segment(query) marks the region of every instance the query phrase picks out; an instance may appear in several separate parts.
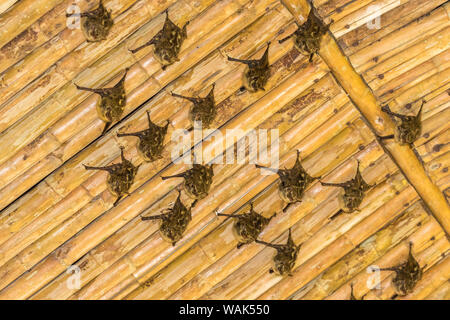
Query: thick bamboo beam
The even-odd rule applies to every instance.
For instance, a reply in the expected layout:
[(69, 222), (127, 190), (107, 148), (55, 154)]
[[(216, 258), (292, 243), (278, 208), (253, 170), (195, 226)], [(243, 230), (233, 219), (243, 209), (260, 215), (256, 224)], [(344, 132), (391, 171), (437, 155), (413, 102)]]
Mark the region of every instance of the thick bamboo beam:
[[(382, 111), (373, 93), (361, 77), (355, 70), (347, 58), (343, 53), (332, 35), (329, 32), (323, 39), (321, 44), (320, 55), (332, 71), (337, 80), (347, 93), (364, 117), (375, 134), (384, 135), (393, 133), (395, 125), (391, 119)], [(409, 146), (401, 146), (395, 141), (381, 141), (388, 153), (393, 159), (411, 184), (416, 190), (420, 196), (447, 233), (450, 234), (450, 207), (442, 193), (436, 185), (431, 181), (418, 158)], [(286, 0), (286, 4), (294, 0)], [(306, 3), (306, 0), (301, 0), (302, 3)]]

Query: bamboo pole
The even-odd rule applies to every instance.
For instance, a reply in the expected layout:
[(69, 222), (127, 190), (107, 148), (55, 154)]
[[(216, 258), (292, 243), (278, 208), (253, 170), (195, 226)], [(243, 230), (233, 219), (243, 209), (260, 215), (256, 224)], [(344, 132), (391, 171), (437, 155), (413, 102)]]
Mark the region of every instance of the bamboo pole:
[[(189, 278), (184, 277), (192, 277), (196, 275), (191, 273), (187, 274), (180, 272), (174, 272), (179, 269), (184, 258), (179, 258), (159, 273), (153, 276), (160, 280), (155, 281), (145, 289), (145, 291), (136, 296), (130, 295), (130, 297), (137, 298), (143, 298), (158, 299), (165, 298), (181, 284), (187, 282)], [(207, 240), (209, 241), (200, 240), (200, 244), (203, 250), (208, 253), (208, 256), (215, 261), (229, 250), (234, 249), (237, 242), (232, 233), (228, 232), (230, 228), (227, 228), (228, 231), (221, 230), (215, 234), (220, 236)], [(276, 212), (281, 209), (279, 200), (275, 201), (271, 200), (270, 202), (272, 205), (262, 205), (258, 202), (256, 208), (260, 207), (261, 212), (269, 213), (266, 212)], [(274, 194), (271, 199), (278, 197), (277, 186), (275, 183), (270, 189), (264, 193)], [(335, 148), (333, 143), (328, 143), (326, 150), (331, 153)], [(295, 155), (290, 152), (287, 155), (290, 160), (290, 164), (294, 161)], [(203, 269), (214, 261), (207, 263), (200, 263), (199, 268)], [(322, 167), (316, 175), (321, 173), (325, 169), (327, 169), (327, 164), (324, 168)], [(166, 289), (167, 280), (170, 284), (170, 290), (166, 291)], [(341, 146), (346, 144), (339, 139), (336, 139), (336, 143), (342, 143)], [(183, 276), (182, 280), (175, 281), (179, 276)], [(282, 167), (286, 161), (282, 158)], [(231, 226), (232, 222), (229, 220), (227, 225)], [(182, 256), (191, 256), (188, 252)], [(326, 162), (324, 162), (317, 164), (323, 166)], [(226, 237), (222, 236), (225, 232), (228, 233)], [(218, 239), (222, 245), (217, 245)], [(310, 151), (305, 150), (306, 156)], [(338, 160), (341, 157), (336, 157), (334, 161)], [(344, 133), (348, 133), (349, 130), (344, 130)], [(320, 158), (318, 156), (314, 156), (314, 159)], [(305, 164), (306, 165), (311, 161), (306, 161)], [(255, 168), (253, 170), (257, 172), (259, 170)], [(206, 242), (208, 247), (206, 250), (205, 246)], [(301, 147), (298, 144), (296, 148)], [(347, 154), (344, 150), (344, 154)], [(273, 178), (269, 179), (273, 181)], [(246, 189), (252, 189), (252, 187)]]
[[(230, 244), (222, 235), (231, 231), (231, 224), (228, 224), (226, 230), (220, 229), (213, 235), (201, 240), (200, 244), (205, 251), (216, 261), (220, 258), (217, 263), (206, 269), (206, 265), (202, 265), (204, 271), (192, 281), (189, 277), (191, 275), (184, 273), (172, 274), (171, 272), (179, 266), (179, 261), (173, 262), (168, 268), (163, 270), (157, 275), (158, 281), (151, 284), (146, 290), (148, 292), (132, 297), (134, 298), (167, 299), (168, 295), (187, 282), (186, 288), (180, 289), (182, 293), (178, 292), (174, 296), (170, 296), (170, 299), (176, 298), (191, 299), (198, 297), (204, 293), (215, 284), (222, 279), (226, 274), (235, 270), (244, 262), (255, 254), (254, 249), (261, 250), (262, 248), (255, 245), (250, 246), (244, 251), (235, 251), (236, 240)], [(298, 216), (290, 212), (289, 217), (285, 218), (291, 223), (297, 220)], [(334, 212), (338, 211), (338, 204), (334, 201), (335, 210), (326, 212), (328, 219)], [(284, 224), (277, 217), (276, 227), (279, 233), (280, 225)], [(261, 207), (268, 212), (273, 208), (263, 204)], [(271, 234), (270, 229), (270, 225), (264, 231), (264, 235)], [(303, 216), (305, 213), (305, 206), (299, 206), (301, 208)], [(224, 247), (224, 243), (227, 243), (228, 249), (223, 253)], [(333, 148), (325, 148), (328, 152), (332, 153)], [(225, 254), (226, 257), (232, 257), (232, 261), (227, 261), (231, 258), (221, 258)], [(308, 192), (305, 197), (305, 201), (309, 201)], [(170, 290), (166, 292), (165, 286), (170, 286)], [(277, 193), (277, 191), (274, 187), (270, 192)], [(183, 277), (176, 282), (173, 281), (179, 277)], [(316, 203), (321, 200), (314, 199)], [(312, 221), (318, 221), (315, 217)], [(224, 298), (222, 295), (217, 298)], [(314, 189), (314, 193), (319, 192)], [(324, 200), (327, 201), (326, 194)], [(312, 160), (305, 163), (312, 162)]]
[[(382, 112), (373, 94), (353, 68), (347, 59), (343, 54), (333, 38), (328, 33), (323, 40), (321, 45), (320, 54), (332, 71), (338, 81), (354, 102), (359, 110), (370, 124), (376, 133), (383, 135), (394, 131), (394, 125), (391, 119)], [(395, 160), (397, 164), (441, 224), (448, 234), (450, 231), (450, 209), (449, 205), (437, 186), (433, 184), (425, 172), (421, 164), (412, 150), (407, 146), (402, 146), (394, 141), (389, 141), (384, 144), (386, 150)], [(436, 16), (442, 10), (437, 10), (431, 16)], [(450, 22), (447, 14), (445, 17), (447, 23)]]
[[(145, 83), (145, 85), (140, 87), (130, 94), (132, 95), (127, 98), (131, 106), (127, 109), (131, 111), (133, 105), (138, 106), (148, 98), (148, 94), (155, 93), (155, 90), (159, 89), (161, 85), (158, 85), (151, 79)], [(62, 140), (64, 136), (66, 140), (70, 135), (71, 130), (67, 130), (68, 128), (64, 125), (68, 122), (71, 124), (70, 129), (80, 129), (80, 125), (72, 121), (74, 114), (68, 114), (67, 119), (69, 120), (63, 120), (59, 122), (63, 125), (58, 128), (55, 128), (53, 132), (55, 136)], [(99, 128), (97, 131), (90, 125), (91, 132), (88, 132), (88, 136), (91, 135), (92, 139), (97, 136), (101, 131), (100, 127), (102, 127), (102, 122), (97, 120), (94, 124)], [(85, 115), (86, 111), (76, 114), (80, 117), (80, 121), (83, 121), (86, 117)], [(84, 142), (83, 147), (91, 141), (86, 139), (88, 137), (83, 137), (82, 142)], [(90, 104), (89, 103), (90, 108), (95, 108), (94, 102), (96, 101), (92, 100)], [(56, 153), (60, 153), (67, 150), (65, 148), (61, 148), (60, 147), (61, 151), (56, 151)], [(37, 181), (29, 177), (28, 181), (36, 183)], [(71, 156), (71, 154), (65, 155), (64, 154), (64, 158), (67, 158)], [(211, 19), (211, 15), (203, 15), (210, 19)], [(215, 38), (215, 39), (221, 41), (224, 39)], [(194, 57), (197, 59), (202, 58), (199, 56)], [(71, 91), (75, 91), (75, 88), (72, 88)], [(22, 189), (25, 187), (19, 185)], [(134, 74), (130, 71), (131, 76)], [(95, 112), (91, 115), (94, 116)], [(76, 152), (79, 150), (73, 150)], [(97, 134), (92, 134), (94, 132)], [(136, 99), (137, 101), (133, 100)]]
[(442, 284), (442, 285), (424, 299), (428, 300), (450, 300), (450, 282), (448, 279), (447, 281)]
[[(86, 187), (88, 191), (93, 193), (100, 192), (104, 190), (100, 185), (103, 180), (104, 182), (104, 176), (102, 179), (98, 178), (93, 179), (86, 183), (87, 187)], [(120, 265), (117, 265), (118, 269), (117, 269), (119, 273), (136, 272), (135, 268), (134, 268), (133, 264), (126, 260), (123, 260)], [(132, 281), (127, 276), (125, 283), (119, 283), (118, 286), (123, 288), (133, 283), (135, 284), (137, 283)], [(210, 258), (201, 251), (196, 251), (200, 256), (205, 262)], [(106, 295), (104, 291), (100, 292), (98, 292), (95, 294)], [(58, 259), (62, 256), (58, 254), (62, 251), (58, 251), (57, 259)], [(146, 64), (144, 65), (140, 65), (144, 68), (148, 65)], [(181, 259), (188, 258), (183, 255)], [(160, 79), (165, 79), (163, 74)], [(63, 250), (62, 257), (66, 254)], [(108, 202), (111, 199), (104, 199)], [(102, 195), (106, 195), (103, 192)], [(17, 262), (19, 260), (13, 260)], [(61, 263), (65, 264), (66, 262)], [(104, 288), (100, 289), (104, 290)], [(146, 273), (146, 271), (143, 272)]]
[(450, 141), (450, 131), (447, 129), (425, 143), (416, 148), (416, 150), (421, 158), (426, 164), (435, 158), (446, 153), (450, 151), (450, 146), (447, 141)]
[[(417, 90), (416, 86), (432, 79), (445, 83), (450, 76), (450, 64), (448, 61), (447, 63), (450, 50), (447, 51), (433, 58), (431, 62), (427, 62), (417, 67), (410, 71), (411, 74), (406, 74), (384, 85), (380, 89), (374, 91), (375, 95), (382, 101), (389, 101), (397, 96), (401, 96), (405, 92), (411, 89)], [(393, 88), (397, 89), (395, 93)], [(434, 62), (438, 67), (436, 68)]]
[[(371, 86), (377, 96), (381, 96), (386, 100), (397, 95), (390, 92), (401, 88), (400, 93), (406, 89), (412, 88), (413, 86), (434, 75), (439, 73), (443, 76), (445, 76), (445, 70), (449, 68), (449, 64), (448, 62), (450, 53), (449, 46), (438, 51), (433, 55), (428, 56), (427, 59), (423, 57), (419, 60), (416, 59), (408, 62), (408, 67), (401, 70), (398, 75), (392, 76), (388, 73), (388, 78), (384, 79), (384, 82), (380, 82), (380, 86), (376, 87)], [(450, 41), (450, 36), (446, 39), (441, 37), (441, 41), (448, 44)], [(426, 51), (432, 54), (432, 50)], [(444, 84), (446, 78), (442, 78)]]

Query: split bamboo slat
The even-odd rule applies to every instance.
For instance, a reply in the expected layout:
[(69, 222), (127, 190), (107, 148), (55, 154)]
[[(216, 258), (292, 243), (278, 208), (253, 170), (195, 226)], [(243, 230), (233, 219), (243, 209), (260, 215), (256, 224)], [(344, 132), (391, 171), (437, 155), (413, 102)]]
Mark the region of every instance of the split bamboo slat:
[[(111, 11), (114, 24), (105, 41), (87, 42), (80, 28), (73, 28), (66, 17), (74, 3), (83, 12), (97, 8), (98, 0), (5, 0), (0, 5), (0, 226), (0, 299), (293, 299), (349, 299), (351, 287), (357, 299), (450, 299), (450, 206), (449, 142), (450, 94), (450, 5), (444, 0), (259, 0), (103, 0), (106, 9)], [(282, 211), (286, 204), (280, 197), (278, 174), (265, 175), (254, 163), (266, 165), (245, 146), (245, 163), (215, 164), (213, 182), (207, 196), (193, 206), (191, 222), (175, 246), (161, 238), (157, 222), (140, 220), (171, 206), (177, 197), (182, 179), (164, 180), (160, 177), (184, 172), (190, 165), (171, 161), (178, 144), (173, 138), (177, 130), (184, 130), (189, 141), (185, 152), (200, 148), (203, 164), (237, 149), (250, 133), (277, 128), (279, 137), (277, 143), (269, 136), (269, 150), (278, 154), (280, 168), (291, 168), (299, 150), (302, 164), (310, 175), (326, 182), (344, 182), (354, 177), (357, 161), (365, 181), (371, 185), (357, 211), (345, 214), (340, 208), (343, 189), (324, 186), (316, 179), (307, 187), (301, 201)], [(269, 273), (275, 250), (254, 242), (237, 249), (238, 241), (233, 232), (234, 220), (215, 213), (240, 214), (248, 211), (250, 204), (265, 217), (278, 213), (258, 236), (262, 241), (284, 243), (290, 229), (295, 243), (302, 245), (290, 278)], [(129, 68), (125, 81), (127, 100), (122, 117), (103, 135), (104, 122), (97, 117), (98, 95), (77, 89), (76, 85), (95, 88), (112, 86), (122, 77), (124, 68)], [(176, 26), (189, 25), (177, 61), (163, 70), (152, 45), (131, 53), (158, 32), (166, 19), (165, 9)], [(120, 162), (120, 146), (124, 147), (125, 157), (140, 168), (128, 195), (114, 207), (115, 197), (107, 189), (105, 171), (86, 171), (82, 164), (100, 166)], [(161, 159), (147, 163), (139, 156), (136, 137), (117, 137), (118, 132), (135, 132), (148, 128), (147, 111), (156, 125), (169, 124)], [(304, 23), (312, 9), (330, 30), (321, 39), (319, 52), (310, 61), (294, 45), (293, 39), (279, 43)], [(424, 270), (412, 293), (398, 297), (393, 284), (393, 272), (382, 271), (375, 278), (371, 266), (388, 267), (404, 262), (411, 241), (413, 253)], [(422, 133), (411, 146), (376, 137), (394, 133), (395, 123), (380, 107), (388, 104), (392, 111), (414, 116), (423, 100)], [(186, 96), (205, 96), (213, 85), (217, 114), (208, 132), (201, 137), (190, 121), (192, 103), (172, 96), (173, 92)], [(263, 91), (243, 91), (245, 67), (226, 58), (259, 59), (269, 43), (270, 77)], [(81, 288), (68, 285), (73, 276), (68, 267), (80, 268)], [(186, 205), (193, 201), (182, 191), (181, 199)], [(235, 141), (225, 136), (234, 129)]]

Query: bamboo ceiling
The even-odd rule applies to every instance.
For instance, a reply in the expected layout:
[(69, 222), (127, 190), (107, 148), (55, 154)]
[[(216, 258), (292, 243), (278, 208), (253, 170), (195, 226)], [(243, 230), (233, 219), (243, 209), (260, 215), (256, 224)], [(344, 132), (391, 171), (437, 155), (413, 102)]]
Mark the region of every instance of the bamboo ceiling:
[[(350, 299), (352, 286), (355, 299), (450, 299), (450, 210), (448, 202), (450, 195), (450, 130), (450, 5), (444, 0), (313, 0), (314, 11), (329, 29), (320, 39), (320, 50), (311, 58), (294, 47), (294, 38), (280, 42), (306, 21), (311, 6), (306, 0), (102, 0), (114, 22), (104, 41), (89, 42), (81, 29), (68, 26), (66, 12), (74, 4), (84, 13), (100, 6), (98, 0), (5, 0), (0, 6), (0, 299)], [(240, 138), (253, 129), (278, 129), (280, 167), (292, 168), (299, 149), (302, 166), (311, 177), (321, 177), (308, 185), (300, 202), (287, 206), (278, 193), (279, 175), (263, 175), (253, 163), (215, 164), (212, 184), (207, 196), (192, 206), (192, 218), (179, 241), (174, 245), (162, 238), (157, 221), (143, 221), (140, 217), (156, 215), (173, 204), (181, 189), (181, 201), (187, 205), (193, 201), (181, 187), (183, 179), (160, 179), (187, 170), (189, 165), (172, 163), (170, 135), (177, 129), (186, 129), (194, 136), (190, 115), (192, 103), (171, 94), (205, 97), (213, 89), (217, 112), (210, 127), (224, 133), (229, 129), (242, 129)], [(280, 276), (270, 272), (275, 249), (253, 242), (236, 249), (238, 241), (232, 229), (236, 219), (218, 215), (247, 213), (252, 202), (255, 211), (267, 217), (277, 212), (257, 238), (274, 244), (286, 243), (289, 228), (295, 245), (302, 244), (290, 276)], [(148, 41), (163, 27), (167, 11), (171, 20), (180, 28), (188, 22), (187, 35), (174, 62), (163, 68), (153, 45), (132, 51)], [(106, 123), (96, 113), (99, 95), (76, 87), (111, 88), (125, 75), (126, 104), (119, 120), (112, 123), (102, 135)], [(120, 162), (121, 145), (126, 159), (140, 167), (128, 192), (114, 205), (117, 199), (107, 188), (108, 172), (87, 170), (83, 165), (102, 166)], [(162, 126), (169, 122), (161, 158), (145, 162), (137, 148), (137, 137), (117, 137), (117, 133), (141, 131), (148, 127), (147, 110), (155, 124)], [(424, 272), (410, 293), (401, 296), (394, 284), (395, 272), (381, 271), (373, 288), (367, 285), (375, 277), (369, 266), (392, 267), (407, 261), (410, 242), (413, 255)], [(410, 145), (403, 145), (396, 139), (379, 139), (394, 132), (397, 123), (380, 108), (388, 104), (393, 112), (414, 116), (423, 102), (421, 135)], [(261, 59), (269, 43), (270, 76), (263, 90), (243, 90), (245, 66), (226, 58)], [(357, 210), (342, 212), (342, 189), (324, 185), (320, 182), (344, 182), (354, 178), (358, 161), (363, 178), (370, 186)], [(232, 140), (210, 139), (203, 141), (204, 163), (211, 161), (210, 151), (218, 147), (222, 153), (235, 147)], [(80, 286), (69, 285), (75, 269), (80, 270)]]

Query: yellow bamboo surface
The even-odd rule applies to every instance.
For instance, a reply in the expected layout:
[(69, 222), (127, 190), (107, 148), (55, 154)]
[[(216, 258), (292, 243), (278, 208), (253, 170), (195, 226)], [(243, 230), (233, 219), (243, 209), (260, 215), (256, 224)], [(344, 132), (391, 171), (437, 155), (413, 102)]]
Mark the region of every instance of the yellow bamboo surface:
[[(64, 0), (2, 1), (0, 11), (0, 299), (349, 299), (351, 285), (358, 299), (449, 299), (450, 253), (450, 173), (449, 127), (450, 109), (450, 5), (443, 0), (312, 0), (103, 0), (105, 7), (110, 11), (115, 22), (106, 40), (87, 43), (81, 30), (67, 26), (66, 12), (73, 1)], [(312, 176), (328, 182), (345, 182), (354, 176), (358, 159), (363, 177), (372, 187), (366, 194), (357, 212), (341, 213), (340, 208), (343, 189), (323, 186), (316, 180), (307, 188), (301, 202), (291, 205), (286, 212), (278, 191), (279, 181), (277, 174), (265, 175), (253, 163), (263, 164), (246, 149), (245, 163), (215, 164), (213, 182), (209, 194), (192, 208), (192, 220), (175, 247), (162, 238), (155, 221), (142, 221), (140, 216), (153, 215), (173, 204), (182, 179), (161, 180), (161, 176), (173, 175), (189, 168), (187, 164), (171, 162), (176, 143), (171, 137), (179, 129), (186, 130), (192, 148), (202, 145), (202, 162), (211, 161), (217, 155), (236, 150), (236, 142), (256, 130), (278, 129), (278, 145), (269, 139), (270, 148), (279, 155), (279, 167), (292, 167), (299, 149), (304, 168)], [(238, 249), (233, 229), (234, 219), (218, 216), (214, 212), (243, 214), (252, 202), (256, 211), (267, 217), (277, 213), (258, 237), (267, 242), (284, 243), (290, 228), (295, 243), (302, 245), (290, 278), (268, 273), (275, 250), (253, 242)], [(162, 28), (166, 8), (175, 25), (190, 24), (177, 61), (163, 71), (151, 45), (133, 54), (130, 50), (144, 44)], [(122, 77), (124, 68), (130, 68), (124, 83), (128, 99), (121, 119), (102, 136), (103, 123), (96, 114), (99, 96), (75, 87), (111, 87)], [(106, 188), (106, 172), (85, 170), (83, 164), (102, 166), (121, 161), (119, 146), (125, 146), (125, 157), (140, 167), (129, 194), (113, 207), (116, 198)], [(391, 267), (405, 260), (411, 240), (414, 254), (424, 271), (413, 292), (404, 297), (396, 296), (392, 272), (383, 271), (371, 288), (373, 274), (367, 270), (372, 266)], [(279, 43), (305, 22), (311, 5), (329, 29), (311, 62), (295, 48), (293, 39)], [(161, 159), (147, 163), (139, 156), (136, 137), (117, 137), (117, 132), (132, 132), (147, 129), (147, 110), (158, 126), (170, 121)], [(205, 96), (213, 84), (217, 115), (212, 124), (212, 136), (199, 138), (188, 116), (192, 103), (172, 96), (171, 91), (187, 96)], [(392, 134), (396, 123), (380, 109), (388, 103), (392, 111), (413, 116), (424, 99), (421, 136), (410, 146), (403, 146), (392, 140), (378, 140), (375, 136)], [(270, 77), (264, 90), (253, 93), (242, 90), (245, 65), (226, 60), (228, 56), (241, 59), (259, 59), (269, 43)], [(67, 268), (79, 267), (82, 287), (68, 286), (73, 276)], [(99, 1), (80, 0), (76, 3), (84, 13), (97, 7)], [(229, 130), (236, 130), (236, 141), (225, 137)], [(189, 204), (192, 200), (182, 191), (182, 201)]]

